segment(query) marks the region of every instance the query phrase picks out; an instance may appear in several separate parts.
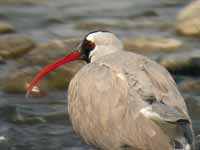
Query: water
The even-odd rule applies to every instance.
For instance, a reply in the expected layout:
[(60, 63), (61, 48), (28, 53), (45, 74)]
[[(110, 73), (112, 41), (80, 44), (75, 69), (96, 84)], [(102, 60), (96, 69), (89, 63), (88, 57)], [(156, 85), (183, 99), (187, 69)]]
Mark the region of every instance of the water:
[[(84, 0), (86, 1), (78, 0), (49, 0), (36, 4), (32, 4), (0, 5), (0, 20), (11, 22), (16, 27), (17, 32), (29, 34), (37, 42), (45, 42), (50, 39), (54, 39), (79, 36), (82, 36), (90, 30), (82, 26), (86, 24), (96, 23), (109, 25), (109, 29), (119, 35), (122, 39), (126, 37), (132, 37), (140, 35), (156, 35), (168, 37), (174, 37), (185, 41), (187, 48), (191, 49), (191, 53), (196, 49), (200, 49), (199, 40), (184, 37), (180, 37), (175, 34), (173, 27), (175, 23), (176, 14), (187, 4), (191, 1), (187, 0), (142, 0), (138, 1), (134, 0), (100, 0)], [(13, 95), (0, 92), (0, 150), (41, 150), (45, 149), (52, 150), (88, 150), (89, 146), (85, 145), (73, 131), (67, 116), (67, 96), (66, 91), (52, 92), (48, 96), (40, 98), (32, 98), (26, 99), (23, 94)], [(187, 102), (194, 126), (195, 133), (198, 140), (200, 133), (200, 108), (199, 93), (192, 93), (188, 92), (183, 95), (187, 98)], [(0, 76), (6, 75), (7, 70), (12, 69), (15, 64), (12, 60), (10, 63), (0, 66)]]
[(34, 99), (31, 98), (27, 99), (22, 95), (10, 95), (1, 93), (0, 116), (0, 149), (5, 150), (39, 150), (46, 149), (50, 150), (61, 149), (78, 149), (85, 150), (89, 147), (83, 143), (77, 135), (73, 132), (72, 128), (68, 119), (66, 107), (67, 105), (65, 97), (67, 95), (62, 92), (57, 93), (53, 93), (48, 96), (44, 98), (40, 98)]

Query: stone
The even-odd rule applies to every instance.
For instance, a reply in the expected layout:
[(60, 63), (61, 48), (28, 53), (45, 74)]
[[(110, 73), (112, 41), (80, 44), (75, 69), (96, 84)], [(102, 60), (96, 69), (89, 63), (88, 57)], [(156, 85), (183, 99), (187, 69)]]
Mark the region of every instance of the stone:
[(197, 1), (193, 1), (180, 12), (177, 17), (177, 23), (176, 28), (177, 32), (184, 35), (193, 36), (198, 36), (200, 37), (200, 5), (200, 0), (195, 0)]
[[(96, 22), (81, 22), (76, 24), (75, 27), (76, 29), (80, 30), (86, 30), (90, 31), (95, 30), (114, 30), (112, 29), (121, 30), (138, 30), (148, 28), (159, 29), (163, 31), (163, 30), (167, 30), (174, 26), (173, 25), (171, 22), (160, 20), (155, 21), (155, 19), (147, 19), (146, 17), (156, 15), (156, 14), (148, 14), (148, 12), (144, 12), (144, 13), (139, 15), (144, 16), (146, 16), (142, 18), (141, 18), (139, 22), (135, 21), (134, 23), (130, 23), (129, 21), (120, 20), (115, 22), (110, 23)], [(135, 15), (127, 17), (132, 20), (133, 19), (139, 17), (137, 14)], [(149, 13), (151, 13), (150, 11)]]
[[(9, 93), (25, 93), (28, 87), (30, 82), (34, 76), (41, 68), (39, 67), (29, 67), (27, 68), (17, 69), (10, 71), (6, 77), (1, 81), (3, 88), (2, 88), (4, 92)], [(47, 81), (45, 79), (43, 80), (33, 88), (33, 92), (31, 94), (35, 96), (38, 96), (45, 95), (45, 89), (47, 89), (47, 87), (45, 87), (45, 85)]]
[[(70, 39), (66, 40), (57, 40), (51, 41), (45, 44), (40, 45), (36, 48), (17, 61), (20, 67), (21, 65), (22, 67), (23, 68), (13, 70), (9, 73), (7, 77), (3, 79), (4, 81), (3, 86), (3, 90), (8, 93), (25, 93), (27, 89), (30, 82), (33, 78), (39, 71), (41, 68), (59, 58), (65, 55), (73, 50), (78, 46), (79, 40), (78, 41), (73, 39)], [(48, 91), (65, 89), (67, 90), (69, 83), (72, 78), (76, 73), (85, 63), (84, 61), (74, 61), (69, 63), (68, 63), (47, 74), (36, 86), (31, 94), (32, 95), (37, 96), (41, 96), (45, 95)]]
[(171, 52), (175, 51), (179, 48), (183, 46), (182, 42), (180, 40), (172, 38), (156, 37), (138, 37), (136, 38), (129, 38), (124, 40), (124, 45), (126, 50), (142, 53), (148, 54), (149, 53), (160, 51)]
[(5, 59), (11, 58), (15, 58), (21, 56), (32, 49), (35, 45), (32, 39), (29, 37), (25, 35), (19, 34), (8, 34), (10, 35), (6, 35), (0, 36), (0, 56), (4, 58)]
[(14, 32), (15, 31), (15, 27), (12, 25), (6, 22), (4, 22), (0, 21), (0, 33), (7, 33)]
[(68, 53), (72, 51), (77, 48), (77, 47), (80, 42), (80, 40), (78, 39), (67, 39), (65, 40), (53, 40), (48, 42), (44, 44), (39, 45), (32, 50), (31, 52), (27, 53), (24, 57), (19, 59), (18, 62), (21, 64), (38, 65), (39, 65), (43, 66), (48, 64), (60, 57), (64, 56)]
[(191, 79), (193, 78), (182, 81), (179, 85), (179, 89), (184, 92), (199, 92), (200, 90), (200, 80), (198, 79)]
[[(84, 63), (81, 61), (75, 61), (67, 64), (49, 73), (34, 87), (32, 93), (31, 91), (31, 95), (36, 96), (41, 96), (46, 95), (47, 91), (56, 90), (61, 90), (65, 89), (67, 90), (69, 83), (72, 78), (76, 73), (83, 65)], [(3, 91), (9, 93), (25, 93), (33, 77), (43, 68), (34, 66), (35, 67), (27, 67), (10, 71), (10, 73), (3, 79), (2, 83), (3, 87)]]
[(5, 64), (5, 59), (4, 61), (3, 57), (0, 56), (0, 64)]
[(171, 72), (171, 73), (176, 74), (188, 75), (192, 76), (196, 76), (200, 75), (199, 68), (200, 70), (200, 51), (198, 50), (191, 52), (185, 52), (173, 54), (168, 55), (160, 58), (159, 61), (160, 64)]

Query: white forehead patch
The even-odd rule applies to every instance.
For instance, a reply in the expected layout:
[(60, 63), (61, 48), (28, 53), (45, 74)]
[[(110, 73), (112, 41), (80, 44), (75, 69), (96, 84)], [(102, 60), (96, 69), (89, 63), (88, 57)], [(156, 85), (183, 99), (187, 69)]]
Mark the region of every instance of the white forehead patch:
[(95, 36), (99, 37), (100, 36), (103, 34), (107, 33), (106, 32), (102, 32), (98, 31), (100, 32), (95, 32), (90, 34), (85, 38), (89, 41), (90, 41), (94, 42)]
[(94, 41), (93, 38), (94, 40), (94, 35), (92, 34), (90, 34), (85, 38), (89, 41)]

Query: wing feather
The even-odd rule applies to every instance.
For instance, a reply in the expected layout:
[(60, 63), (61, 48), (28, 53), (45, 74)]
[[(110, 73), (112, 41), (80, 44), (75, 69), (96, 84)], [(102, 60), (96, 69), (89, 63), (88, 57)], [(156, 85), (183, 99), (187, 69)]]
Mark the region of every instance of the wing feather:
[[(103, 64), (92, 63), (86, 66), (80, 70), (78, 74), (74, 77), (70, 84), (69, 88), (68, 99), (68, 108), (72, 123), (76, 132), (78, 132), (87, 141), (92, 141), (92, 145), (104, 139), (106, 140), (101, 142), (104, 146), (107, 142), (107, 146), (116, 145), (117, 147), (120, 142), (114, 144), (110, 144), (114, 142), (119, 141), (121, 128), (122, 128), (120, 122), (123, 122), (123, 119), (126, 112), (128, 100), (128, 84), (126, 79), (124, 75), (120, 69), (113, 67)], [(109, 136), (112, 135), (112, 138)], [(95, 111), (95, 113), (92, 112)]]

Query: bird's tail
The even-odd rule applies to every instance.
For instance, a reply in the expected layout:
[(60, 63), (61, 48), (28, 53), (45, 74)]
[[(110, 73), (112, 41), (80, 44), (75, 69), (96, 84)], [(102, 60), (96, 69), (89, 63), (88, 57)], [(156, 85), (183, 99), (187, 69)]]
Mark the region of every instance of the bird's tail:
[(181, 119), (176, 122), (177, 126), (177, 134), (174, 140), (174, 146), (176, 150), (194, 150), (194, 138), (193, 131), (190, 124), (188, 120), (183, 120)]
[(170, 139), (171, 140), (171, 144), (174, 148), (174, 150), (194, 150), (194, 137), (192, 128), (191, 123), (189, 119), (184, 113), (180, 111), (176, 108), (163, 103), (157, 102), (156, 102), (152, 104), (151, 105), (144, 108), (140, 111), (143, 115), (149, 119), (150, 119), (156, 123)]

